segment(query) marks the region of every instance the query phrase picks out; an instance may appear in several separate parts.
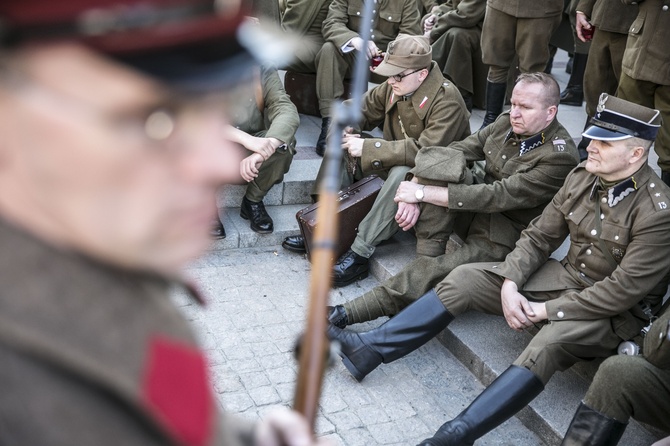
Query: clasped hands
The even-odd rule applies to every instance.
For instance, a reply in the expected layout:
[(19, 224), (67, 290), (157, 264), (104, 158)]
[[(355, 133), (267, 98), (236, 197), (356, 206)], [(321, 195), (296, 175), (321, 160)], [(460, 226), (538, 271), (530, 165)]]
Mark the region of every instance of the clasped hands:
[(517, 331), (521, 331), (534, 325), (534, 323), (548, 319), (546, 310), (546, 306), (544, 302), (533, 302), (528, 300), (519, 292), (516, 283), (509, 279), (505, 279), (501, 288), (501, 300), (504, 317), (511, 328)]

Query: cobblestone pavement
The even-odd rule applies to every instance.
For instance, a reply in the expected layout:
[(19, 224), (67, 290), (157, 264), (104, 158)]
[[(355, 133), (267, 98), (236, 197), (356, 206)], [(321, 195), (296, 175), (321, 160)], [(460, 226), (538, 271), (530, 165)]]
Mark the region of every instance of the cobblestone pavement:
[[(180, 292), (174, 294), (175, 301), (193, 325), (210, 359), (212, 376), (220, 404), (225, 410), (255, 421), (278, 405), (291, 406), (298, 367), (292, 352), (297, 335), (303, 330), (310, 268), (308, 261), (302, 256), (287, 252), (280, 247), (264, 247), (211, 252), (190, 267), (187, 271), (199, 284), (209, 301), (205, 308), (192, 303)], [(414, 353), (391, 364), (381, 366), (359, 384), (351, 377), (339, 360), (328, 371), (324, 384), (316, 428), (318, 435), (331, 439), (334, 445), (414, 445), (434, 432), (442, 423), (458, 414), (484, 388), (470, 372), (438, 342), (433, 340)], [(544, 445), (543, 441), (516, 420), (512, 419), (477, 442), (476, 445)], [(342, 303), (373, 287), (377, 283), (373, 277), (336, 291), (331, 294), (332, 303)], [(356, 326), (365, 329), (375, 326), (378, 322)]]

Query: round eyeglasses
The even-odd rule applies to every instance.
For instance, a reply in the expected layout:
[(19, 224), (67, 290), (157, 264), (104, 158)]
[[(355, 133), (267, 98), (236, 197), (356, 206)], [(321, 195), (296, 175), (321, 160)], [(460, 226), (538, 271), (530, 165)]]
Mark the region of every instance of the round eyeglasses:
[(390, 76), (392, 78), (397, 82), (401, 82), (403, 79), (404, 78), (410, 75), (418, 72), (424, 69), (425, 68), (420, 68), (416, 70), (409, 73)]

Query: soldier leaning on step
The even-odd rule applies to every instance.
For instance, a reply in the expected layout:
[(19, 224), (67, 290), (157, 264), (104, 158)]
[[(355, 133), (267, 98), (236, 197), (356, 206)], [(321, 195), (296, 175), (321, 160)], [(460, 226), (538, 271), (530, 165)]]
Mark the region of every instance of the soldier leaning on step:
[(188, 322), (168, 297), (171, 286), (184, 286), (183, 268), (211, 244), (209, 233), (218, 186), (239, 179), (239, 149), (220, 135), (234, 102), (232, 84), (249, 75), (251, 59), (235, 37), (236, 30), (249, 42), (258, 38), (260, 30), (241, 25), (240, 6), (235, 0), (154, 0), (26, 0), (0, 2), (0, 123), (3, 141), (0, 155), (0, 445), (189, 446), (233, 446), (302, 445), (314, 443), (307, 421), (293, 411), (272, 415), (256, 425), (222, 413), (209, 379), (207, 360)]
[(670, 0), (647, 0), (643, 1), (623, 0), (627, 4), (638, 3), (639, 12), (629, 30), (627, 43), (623, 58), (621, 76), (618, 87), (617, 96), (642, 105), (660, 110), (663, 123), (655, 142), (654, 148), (659, 157), (658, 165), (662, 172), (662, 180), (670, 185), (670, 51), (667, 50), (670, 39)]
[(458, 88), (469, 111), (473, 108), (473, 97), (475, 90), (474, 80), (475, 80), (474, 68), (476, 64), (482, 64), (480, 43), (482, 26), (486, 9), (486, 0), (450, 0), (436, 8), (422, 19), (424, 36), (430, 39), (433, 53), (433, 58), (439, 65), (445, 77), (453, 82)]
[(326, 41), (317, 55), (317, 94), (322, 122), (320, 134), (316, 144), (316, 153), (323, 156), (326, 145), (326, 137), (330, 122), (330, 115), (333, 102), (344, 94), (344, 79), (349, 76), (358, 51), (363, 51), (369, 59), (379, 56), (399, 34), (420, 35), (420, 16), (416, 0), (377, 0), (370, 25), (371, 35), (367, 47), (358, 34), (360, 29), (363, 12), (364, 0), (333, 0), (322, 29), (323, 35)]
[[(273, 221), (264, 206), (263, 199), (273, 186), (283, 181), (284, 176), (289, 170), (295, 151), (295, 134), (301, 121), (296, 108), (286, 93), (276, 70), (271, 68), (261, 67), (254, 72), (254, 82), (253, 96), (242, 99), (231, 118), (231, 125), (224, 126), (224, 135), (231, 141), (241, 145), (246, 151), (247, 156), (240, 164), (241, 176), (248, 184), (240, 208), (240, 214), (242, 218), (249, 220), (251, 229), (255, 232), (263, 234), (274, 232)], [(217, 236), (216, 231), (222, 231), (224, 236), (223, 225), (216, 219), (212, 235)]]
[[(643, 342), (642, 355), (616, 355), (605, 360), (600, 366), (583, 400), (580, 404), (565, 435), (562, 446), (615, 446), (623, 434), (629, 419), (632, 418), (670, 433), (670, 311), (666, 310), (652, 325)], [(670, 444), (670, 436), (663, 444)]]
[(515, 68), (511, 66), (516, 54), (518, 58), (518, 68), (521, 73), (544, 71), (549, 60), (549, 40), (560, 24), (564, 4), (564, 0), (487, 0), (487, 5), (481, 40), (483, 62), (489, 66), (486, 97), (486, 113), (482, 128), (493, 122), (502, 111), (504, 103), (509, 69)]
[[(469, 445), (518, 412), (540, 394), (554, 373), (568, 369), (579, 361), (615, 355), (620, 343), (638, 336), (660, 308), (670, 277), (670, 187), (664, 184), (648, 164), (648, 154), (660, 124), (660, 112), (603, 94), (600, 101), (599, 111), (584, 135), (592, 139), (587, 160), (572, 171), (552, 201), (522, 234), (514, 249), (502, 263), (475, 263), (459, 266), (430, 291), (377, 328), (361, 333), (329, 326), (329, 335), (340, 342), (343, 363), (354, 376), (363, 376), (381, 364), (391, 362), (415, 350), (440, 332), (458, 315), (471, 310), (504, 316), (510, 328), (520, 331), (538, 324), (540, 329), (514, 363), (495, 380), (459, 415), (439, 428), (435, 436), (422, 442), (423, 446)], [(549, 257), (569, 236), (570, 244), (565, 258), (559, 261)]]
[[(576, 31), (579, 39), (583, 41), (587, 40), (584, 36), (585, 30), (592, 31), (593, 35), (584, 74), (583, 86), (587, 117), (585, 126), (588, 126), (589, 119), (594, 116), (598, 102), (599, 95), (604, 92), (612, 95), (616, 94), (621, 72), (623, 57), (628, 35), (628, 31), (638, 12), (638, 6), (633, 4), (627, 5), (619, 1), (601, 0), (582, 0), (577, 4), (576, 19)], [(587, 138), (583, 138), (578, 146), (581, 158), (585, 159), (587, 155), (586, 148), (589, 142)]]

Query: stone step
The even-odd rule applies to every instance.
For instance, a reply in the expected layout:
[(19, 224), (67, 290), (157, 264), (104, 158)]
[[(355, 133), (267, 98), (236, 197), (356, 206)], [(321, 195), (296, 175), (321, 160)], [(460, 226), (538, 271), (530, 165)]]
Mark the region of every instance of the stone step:
[[(525, 332), (519, 333), (509, 329), (503, 318), (473, 312), (462, 315), (451, 323), (436, 339), (449, 349), (484, 385), (488, 385), (508, 367), (526, 346), (532, 335)], [(547, 445), (559, 445), (577, 407), (586, 391), (598, 364), (581, 363), (567, 371), (556, 373), (543, 393), (517, 415), (523, 424), (545, 441)], [(273, 234), (259, 235), (250, 230), (248, 222), (240, 217), (238, 208), (227, 208), (222, 215), (228, 238), (213, 243), (212, 250), (229, 249), (259, 246), (276, 246), (276, 250), (283, 250), (280, 245), (283, 237), (299, 233), (295, 213), (305, 205), (283, 205), (279, 206), (268, 206), (268, 211), (275, 221), (275, 230)], [(415, 237), (410, 233), (398, 233), (390, 240), (380, 245), (371, 260), (371, 274), (376, 282), (383, 281), (400, 271), (415, 255)], [(635, 446), (649, 445), (659, 437), (657, 432), (631, 421), (620, 444)], [(456, 247), (457, 240), (451, 240), (451, 248)]]

